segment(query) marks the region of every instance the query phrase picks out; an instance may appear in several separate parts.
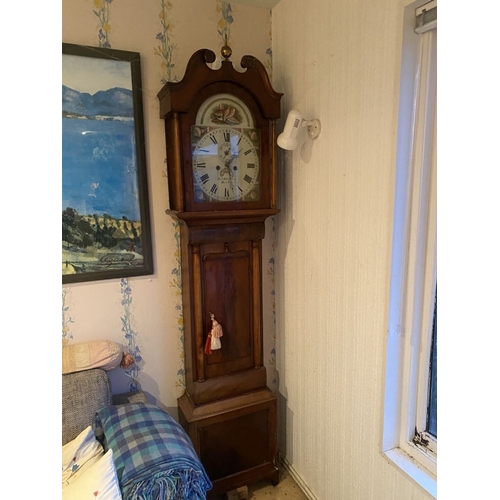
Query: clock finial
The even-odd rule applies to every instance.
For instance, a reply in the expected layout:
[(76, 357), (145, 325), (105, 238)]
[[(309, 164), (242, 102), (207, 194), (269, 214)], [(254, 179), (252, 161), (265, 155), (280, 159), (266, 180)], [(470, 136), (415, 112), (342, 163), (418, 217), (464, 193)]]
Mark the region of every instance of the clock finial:
[(221, 49), (221, 55), (225, 58), (223, 59), (227, 60), (231, 57), (232, 53), (232, 49), (229, 47), (228, 42), (227, 35), (226, 33), (225, 40), (225, 44)]

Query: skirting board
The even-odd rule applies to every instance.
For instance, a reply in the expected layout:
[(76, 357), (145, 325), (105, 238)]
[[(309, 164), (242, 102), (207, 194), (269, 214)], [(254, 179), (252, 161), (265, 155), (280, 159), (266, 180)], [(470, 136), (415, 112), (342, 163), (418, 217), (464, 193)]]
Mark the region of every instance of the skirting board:
[(280, 454), (279, 457), (280, 462), (284, 469), (289, 473), (300, 488), (309, 500), (320, 500), (309, 488), (301, 476), (297, 472), (291, 464)]

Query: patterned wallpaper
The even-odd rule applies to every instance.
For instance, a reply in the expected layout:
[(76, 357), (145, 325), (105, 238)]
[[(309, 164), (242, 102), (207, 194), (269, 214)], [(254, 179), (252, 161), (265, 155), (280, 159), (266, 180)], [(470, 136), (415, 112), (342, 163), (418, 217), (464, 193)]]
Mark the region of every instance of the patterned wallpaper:
[[(127, 370), (117, 369), (110, 373), (113, 391), (117, 393), (140, 388), (150, 395), (150, 399), (175, 413), (176, 400), (184, 391), (184, 329), (182, 307), (179, 236), (179, 223), (165, 213), (168, 206), (168, 194), (163, 121), (159, 117), (157, 94), (166, 81), (181, 81), (189, 56), (200, 48), (209, 48), (217, 54), (226, 40), (233, 50), (232, 60), (236, 69), (240, 69), (239, 62), (244, 54), (254, 55), (261, 60), (271, 75), (272, 67), (271, 32), (271, 15), (269, 10), (236, 5), (226, 0), (97, 0), (64, 0), (63, 5), (63, 42), (133, 51), (141, 53), (146, 146), (155, 271), (152, 276), (111, 280), (64, 286), (62, 290), (62, 342), (81, 342), (90, 340), (107, 339), (124, 344), (135, 357), (138, 362)], [(263, 243), (264, 341), (264, 358), (268, 368), (268, 385), (276, 391), (277, 378), (275, 371), (275, 308), (274, 277), (275, 221), (273, 217), (266, 222), (266, 237)]]

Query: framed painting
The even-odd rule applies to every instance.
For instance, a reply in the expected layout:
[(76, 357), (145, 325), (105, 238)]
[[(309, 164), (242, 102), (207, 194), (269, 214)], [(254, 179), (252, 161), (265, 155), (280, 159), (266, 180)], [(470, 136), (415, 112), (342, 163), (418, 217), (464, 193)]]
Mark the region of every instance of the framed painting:
[(143, 110), (140, 57), (140, 53), (62, 43), (62, 284), (153, 274), (153, 267), (147, 174), (145, 155)]

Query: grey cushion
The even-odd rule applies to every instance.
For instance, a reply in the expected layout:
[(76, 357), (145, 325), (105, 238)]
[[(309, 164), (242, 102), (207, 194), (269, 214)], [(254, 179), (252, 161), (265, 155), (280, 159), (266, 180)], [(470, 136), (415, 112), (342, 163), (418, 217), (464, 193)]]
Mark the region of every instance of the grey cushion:
[(100, 369), (92, 369), (90, 370), (62, 375), (62, 446), (76, 437), (80, 432), (93, 423), (94, 415), (99, 408), (112, 404), (112, 400), (110, 383), (107, 375), (105, 371)]

